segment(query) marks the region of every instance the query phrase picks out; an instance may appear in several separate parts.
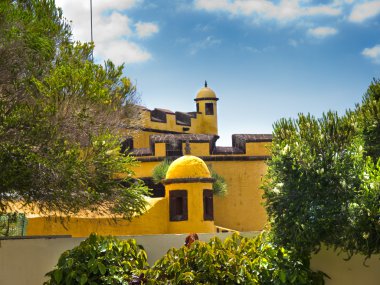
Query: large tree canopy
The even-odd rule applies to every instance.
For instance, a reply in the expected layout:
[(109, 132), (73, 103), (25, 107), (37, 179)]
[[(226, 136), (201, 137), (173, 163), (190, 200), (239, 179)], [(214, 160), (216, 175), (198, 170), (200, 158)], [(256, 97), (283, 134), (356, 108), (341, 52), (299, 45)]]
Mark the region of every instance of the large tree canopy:
[[(138, 123), (138, 113), (133, 106), (136, 101), (135, 90), (129, 79), (122, 77), (123, 66), (116, 67), (111, 61), (106, 61), (104, 65), (94, 64), (91, 60), (93, 45), (72, 41), (70, 27), (63, 17), (61, 10), (56, 7), (53, 0), (4, 0), (0, 4), (0, 212), (7, 212), (15, 202), (35, 206), (41, 212), (56, 212), (60, 214), (73, 214), (82, 209), (92, 209), (108, 211), (123, 215), (127, 218), (144, 210), (147, 188), (138, 182), (126, 183), (126, 179), (132, 175), (131, 166), (137, 164), (133, 159), (120, 153), (120, 142), (123, 130)], [(119, 173), (126, 174), (123, 182), (113, 178)]]
[(305, 256), (318, 249), (322, 244), (341, 248), (349, 254), (360, 252), (367, 256), (380, 252), (380, 130), (380, 82), (375, 79), (364, 96), (362, 104), (357, 106), (355, 111), (348, 111), (343, 117), (328, 111), (320, 120), (308, 115), (300, 114), (297, 119), (283, 119), (274, 124), (272, 148), (272, 158), (263, 188), (265, 193), (266, 207), (276, 239), (280, 244), (294, 248)]

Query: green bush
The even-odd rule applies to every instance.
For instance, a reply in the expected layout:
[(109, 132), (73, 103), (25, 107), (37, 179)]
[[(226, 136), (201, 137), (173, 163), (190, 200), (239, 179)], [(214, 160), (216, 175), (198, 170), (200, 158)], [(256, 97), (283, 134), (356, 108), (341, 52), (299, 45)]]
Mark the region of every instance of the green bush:
[(268, 163), (268, 170), (263, 185), (265, 204), (276, 242), (284, 247), (295, 249), (302, 257), (318, 251), (322, 244), (342, 250), (350, 257), (359, 252), (367, 257), (380, 253), (380, 137), (380, 81), (374, 80), (363, 99), (363, 103), (357, 106), (356, 111), (348, 111), (340, 117), (336, 112), (326, 112), (320, 119), (309, 115), (299, 114), (297, 119), (282, 119), (274, 124), (273, 139), (271, 146), (272, 159)]
[(222, 197), (226, 195), (228, 191), (228, 187), (226, 182), (225, 181), (224, 177), (223, 177), (217, 173), (210, 167), (209, 168), (211, 175), (211, 176), (214, 180), (212, 187), (213, 193), (214, 195)]
[(166, 159), (154, 167), (152, 174), (152, 177), (155, 184), (157, 184), (161, 183), (164, 178), (165, 180), (165, 177), (171, 163), (171, 161)]
[(310, 271), (308, 262), (295, 258), (292, 253), (272, 243), (268, 234), (264, 233), (255, 238), (244, 238), (236, 234), (228, 238), (223, 242), (217, 238), (211, 239), (208, 243), (196, 241), (189, 248), (184, 246), (179, 249), (172, 249), (151, 268), (146, 271), (147, 284), (324, 284), (323, 273)]
[(55, 269), (46, 274), (50, 279), (43, 285), (57, 285), (62, 284), (69, 285), (86, 284), (91, 285), (110, 284), (114, 285), (121, 284), (127, 284), (132, 279), (132, 275), (139, 270), (146, 269), (148, 265), (146, 253), (133, 239), (127, 240), (120, 240), (113, 237), (102, 237), (91, 233), (90, 237), (71, 250), (65, 251), (60, 257)]

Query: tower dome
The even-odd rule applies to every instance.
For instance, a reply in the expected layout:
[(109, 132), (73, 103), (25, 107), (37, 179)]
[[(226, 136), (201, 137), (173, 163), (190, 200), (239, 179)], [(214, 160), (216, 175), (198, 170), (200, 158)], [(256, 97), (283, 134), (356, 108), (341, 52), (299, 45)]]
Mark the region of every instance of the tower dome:
[(168, 170), (166, 175), (166, 179), (194, 178), (211, 178), (211, 176), (207, 166), (203, 160), (195, 156), (190, 155), (186, 155), (179, 158), (172, 162)]
[(199, 90), (196, 96), (195, 101), (203, 100), (208, 99), (215, 100), (219, 99), (216, 96), (215, 92), (210, 88), (207, 85), (207, 81), (205, 81), (205, 86)]

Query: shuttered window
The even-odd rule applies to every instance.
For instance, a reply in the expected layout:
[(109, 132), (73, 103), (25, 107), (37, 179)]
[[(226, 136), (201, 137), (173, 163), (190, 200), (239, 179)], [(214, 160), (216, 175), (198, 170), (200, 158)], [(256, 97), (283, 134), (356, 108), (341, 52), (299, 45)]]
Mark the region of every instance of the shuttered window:
[(183, 221), (188, 220), (188, 210), (187, 191), (185, 190), (174, 190), (169, 192), (169, 205), (170, 217), (170, 221)]
[(214, 220), (213, 211), (213, 191), (211, 190), (203, 190), (203, 202), (204, 216), (204, 220)]

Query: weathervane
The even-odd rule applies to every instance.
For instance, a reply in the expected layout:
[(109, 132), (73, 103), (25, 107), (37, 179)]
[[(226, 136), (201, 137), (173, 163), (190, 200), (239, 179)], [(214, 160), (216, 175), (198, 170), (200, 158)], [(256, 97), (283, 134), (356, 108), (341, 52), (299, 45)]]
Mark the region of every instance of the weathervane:
[(205, 85), (204, 85), (206, 89), (208, 87), (207, 82), (207, 80), (205, 80)]

